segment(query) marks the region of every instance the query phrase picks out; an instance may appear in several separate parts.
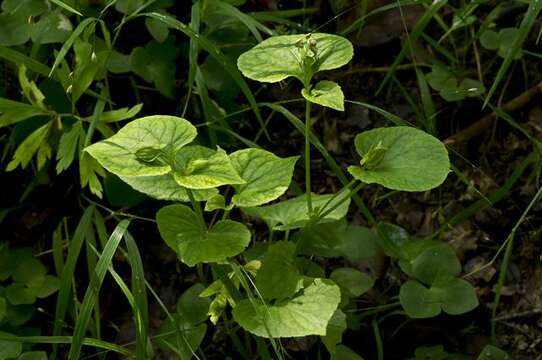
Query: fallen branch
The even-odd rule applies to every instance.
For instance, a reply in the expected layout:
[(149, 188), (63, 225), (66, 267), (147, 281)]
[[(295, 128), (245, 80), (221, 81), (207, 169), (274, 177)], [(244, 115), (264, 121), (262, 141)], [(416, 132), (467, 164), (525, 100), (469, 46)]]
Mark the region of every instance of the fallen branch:
[[(453, 145), (457, 143), (465, 142), (478, 135), (490, 127), (492, 123), (497, 117), (497, 113), (492, 112), (459, 132), (451, 136), (444, 140), (445, 145)], [(536, 85), (508, 102), (502, 106), (502, 110), (506, 112), (512, 112), (517, 110), (529, 102), (538, 94), (542, 92), (542, 81)]]

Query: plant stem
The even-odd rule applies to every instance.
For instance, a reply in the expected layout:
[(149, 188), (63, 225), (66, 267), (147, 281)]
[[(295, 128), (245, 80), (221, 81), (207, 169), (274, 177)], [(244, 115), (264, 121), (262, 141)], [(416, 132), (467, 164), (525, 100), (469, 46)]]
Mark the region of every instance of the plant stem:
[(310, 217), (311, 219), (313, 210), (312, 206), (311, 189), (311, 181), (310, 146), (310, 142), (311, 120), (311, 105), (309, 101), (306, 101), (305, 122), (305, 184), (307, 203), (309, 219)]
[(375, 339), (376, 349), (377, 347), (378, 360), (384, 360), (384, 352), (383, 347), (382, 340), (379, 329), (378, 324), (376, 317), (372, 319), (372, 327)]
[(360, 189), (364, 187), (365, 183), (362, 182), (359, 184), (352, 190), (351, 191), (349, 196), (346, 196), (335, 204), (329, 209), (319, 215), (319, 218), (323, 218), (329, 214), (337, 208), (348, 199), (350, 199), (352, 195), (357, 193)]
[(202, 210), (199, 202), (195, 200), (192, 190), (187, 188), (187, 192), (191, 202), (193, 208), (197, 216), (199, 221), (202, 228), (203, 229), (207, 230), (207, 225), (206, 225)]

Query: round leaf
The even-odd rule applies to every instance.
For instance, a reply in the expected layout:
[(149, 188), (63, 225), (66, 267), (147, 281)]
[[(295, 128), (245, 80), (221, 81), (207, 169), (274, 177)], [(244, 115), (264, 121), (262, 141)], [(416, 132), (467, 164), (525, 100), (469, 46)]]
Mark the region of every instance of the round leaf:
[[(130, 177), (122, 176), (119, 178), (136, 190), (158, 200), (165, 200), (183, 202), (189, 202), (190, 200), (186, 189), (178, 184), (171, 173), (169, 174), (154, 176), (142, 176)], [(207, 200), (218, 193), (218, 189), (210, 189), (192, 190), (194, 197), (197, 201), (203, 201)]]
[(401, 286), (399, 297), (401, 304), (408, 316), (412, 318), (428, 318), (436, 316), (441, 312), (440, 304), (432, 302), (429, 298), (430, 296), (428, 289), (418, 282), (410, 279)]
[(436, 187), (443, 183), (449, 172), (450, 164), (446, 148), (438, 139), (420, 130), (411, 127), (400, 126), (396, 127), (374, 129), (362, 133), (356, 136), (355, 141), (356, 150), (366, 161), (365, 166), (351, 166), (347, 168), (354, 178), (366, 183), (376, 183), (393, 190), (412, 191), (425, 191)]
[(472, 310), (478, 306), (478, 299), (475, 290), (471, 284), (465, 280), (457, 278), (455, 278), (448, 281), (434, 284), (429, 290), (432, 294), (440, 300), (442, 309), (448, 314), (453, 315), (463, 314)]
[(248, 299), (239, 301), (233, 310), (234, 320), (246, 330), (255, 335), (268, 338), (289, 337), (295, 337), (311, 335), (325, 335), (328, 324), (340, 301), (340, 289), (329, 280), (321, 279), (314, 279), (313, 283), (306, 287), (301, 294), (290, 300), (275, 305), (265, 304), (258, 301), (254, 302)]
[(344, 95), (342, 91), (340, 86), (336, 83), (332, 81), (323, 80), (318, 82), (310, 91), (305, 90), (307, 89), (302, 89), (302, 94), (305, 99), (313, 103), (317, 104), (334, 109), (340, 111), (344, 111)]
[(44, 265), (40, 261), (36, 259), (31, 258), (27, 260), (18, 264), (12, 276), (13, 276), (14, 281), (24, 284), (28, 284), (37, 279), (44, 277), (47, 271)]
[(47, 275), (40, 278), (35, 279), (28, 284), (28, 292), (33, 295), (39, 298), (45, 298), (51, 295), (57, 291), (60, 287), (60, 280), (55, 276)]
[(285, 193), (289, 186), (292, 178), (294, 167), (298, 157), (281, 158), (268, 151), (257, 149), (245, 149), (234, 152), (229, 156), (234, 167), (246, 184), (238, 185), (235, 186), (236, 192), (231, 201), (238, 207), (252, 207), (264, 204), (276, 199), (280, 196)]
[(94, 144), (84, 149), (92, 156), (107, 170), (119, 176), (153, 176), (167, 174), (171, 169), (170, 165), (158, 161), (153, 163), (142, 161), (136, 154), (142, 150), (153, 149), (162, 151), (172, 158), (176, 152), (195, 138), (197, 133), (196, 128), (189, 122), (182, 118), (171, 116), (157, 115), (137, 119), (124, 126), (118, 133), (107, 139)]
[(159, 230), (162, 237), (170, 248), (176, 251), (180, 260), (189, 266), (193, 266), (199, 263), (206, 263), (223, 261), (230, 257), (235, 256), (242, 252), (249, 244), (251, 236), (250, 232), (244, 224), (229, 220), (223, 220), (218, 222), (208, 229), (203, 228), (197, 216), (189, 207), (182, 205), (170, 205), (159, 210), (156, 216)]
[(6, 296), (9, 302), (13, 305), (17, 305), (32, 304), (36, 301), (36, 297), (30, 292), (26, 286), (20, 283), (13, 283), (6, 288)]
[[(298, 35), (285, 35), (268, 38), (240, 56), (237, 63), (239, 70), (248, 78), (262, 82), (274, 83), (293, 76), (304, 82), (306, 74), (301, 63), (302, 59), (302, 49), (301, 42), (306, 40), (309, 35), (302, 34)], [(319, 71), (335, 69), (347, 64), (353, 56), (353, 48), (351, 43), (345, 38), (335, 35), (320, 33), (310, 34), (310, 40), (315, 42), (316, 57), (311, 69), (313, 74)]]
[(244, 184), (245, 182), (239, 175), (233, 166), (231, 160), (223, 149), (219, 148), (215, 151), (198, 145), (194, 146), (188, 146), (179, 151), (176, 156), (177, 165), (182, 169), (174, 172), (174, 179), (180, 185), (192, 189), (208, 189), (229, 184)]
[(278, 242), (269, 246), (268, 250), (264, 256), (261, 267), (258, 271), (256, 277), (256, 287), (265, 300), (281, 300), (291, 296), (297, 291), (300, 278), (299, 272), (294, 261), (294, 256), (296, 248), (296, 244), (289, 242)]
[[(0, 340), (0, 360), (8, 359), (17, 358), (22, 351), (22, 344), (21, 342), (5, 340)], [(9, 336), (10, 334), (4, 332), (0, 332), (0, 335), (5, 336)]]
[[(305, 194), (276, 204), (260, 207), (242, 209), (249, 215), (255, 216), (263, 219), (271, 229), (278, 230), (286, 230), (298, 228), (305, 226), (309, 221), (307, 204)], [(315, 210), (322, 207), (327, 204), (328, 209), (343, 201), (338, 207), (324, 217), (320, 222), (332, 221), (342, 219), (347, 213), (350, 202), (350, 198), (344, 200), (344, 196), (349, 196), (349, 192), (336, 196), (329, 194), (324, 195), (312, 194), (312, 202)]]
[(195, 284), (184, 292), (178, 300), (176, 307), (177, 311), (182, 318), (193, 324), (198, 324), (206, 320), (208, 309), (209, 311), (210, 300), (207, 298), (198, 296), (206, 288), (201, 284)]
[(174, 314), (172, 315), (173, 321), (169, 318), (165, 319), (160, 327), (159, 332), (161, 334), (171, 334), (157, 338), (158, 344), (165, 350), (171, 350), (171, 346), (175, 347), (180, 359), (190, 359), (193, 357), (193, 353), (198, 349), (205, 335), (207, 328), (206, 324), (200, 324), (196, 326), (193, 324), (184, 320), (180, 315)]
[(361, 295), (366, 292), (374, 286), (374, 280), (368, 275), (358, 270), (351, 268), (340, 268), (335, 270), (331, 273), (330, 278), (331, 279), (347, 292), (348, 295), (352, 297), (356, 297)]

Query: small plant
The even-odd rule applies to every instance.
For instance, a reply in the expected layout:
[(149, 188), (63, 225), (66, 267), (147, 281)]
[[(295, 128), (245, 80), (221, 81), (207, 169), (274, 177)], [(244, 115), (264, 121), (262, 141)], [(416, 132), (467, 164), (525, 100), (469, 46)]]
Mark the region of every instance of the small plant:
[(439, 91), (440, 96), (447, 101), (451, 102), (463, 100), (468, 97), (477, 97), (485, 93), (485, 87), (480, 81), (470, 78), (456, 76), (452, 70), (442, 65), (433, 65), (432, 70), (426, 77), (428, 83), (434, 90)]
[[(25, 328), (24, 324), (32, 318), (36, 309), (34, 305), (37, 299), (47, 298), (59, 290), (59, 280), (56, 276), (48, 275), (45, 267), (42, 262), (33, 257), (31, 248), (8, 248), (7, 243), (0, 243), (0, 280), (6, 286), (0, 286), (0, 334), (6, 336), (13, 334), (21, 335), (28, 334), (36, 334), (34, 328)], [(46, 353), (30, 351), (19, 342), (4, 340), (0, 340), (0, 359), (46, 359)]]
[[(265, 150), (250, 148), (228, 153), (219, 147), (211, 149), (193, 143), (197, 136), (196, 128), (186, 119), (170, 116), (149, 116), (132, 121), (111, 137), (84, 149), (105, 168), (139, 191), (158, 199), (190, 204), (173, 204), (161, 208), (156, 216), (159, 231), (166, 244), (176, 252), (180, 261), (189, 266), (211, 265), (214, 281), (208, 288), (193, 287), (182, 296), (180, 310), (194, 306), (207, 314), (215, 324), (230, 305), (232, 309), (233, 320), (252, 334), (268, 338), (295, 337), (319, 334), (330, 352), (334, 353), (346, 325), (346, 315), (341, 309), (373, 286), (374, 280), (366, 274), (348, 267), (334, 270), (328, 279), (318, 266), (302, 255), (352, 257), (347, 248), (353, 246), (346, 241), (322, 252), (316, 242), (308, 239), (329, 223), (334, 231), (355, 232), (369, 235), (369, 247), (378, 244), (371, 229), (350, 226), (345, 223), (351, 196), (365, 184), (378, 184), (394, 190), (425, 191), (440, 185), (449, 173), (448, 153), (442, 143), (430, 135), (410, 127), (381, 128), (359, 134), (354, 141), (360, 162), (348, 169), (354, 179), (342, 190), (333, 194), (312, 194), (310, 186), (310, 104), (317, 104), (339, 110), (344, 110), (344, 99), (339, 84), (324, 80), (312, 86), (311, 81), (315, 72), (337, 68), (347, 63), (352, 57), (352, 45), (345, 39), (334, 35), (314, 34), (271, 37), (239, 57), (238, 66), (246, 76), (263, 82), (276, 82), (292, 76), (303, 82), (302, 94), (306, 100), (305, 156), (306, 194), (267, 205), (284, 194), (289, 186), (298, 157), (281, 158)], [(460, 269), (457, 259), (448, 246), (435, 241), (409, 243), (398, 249), (404, 272), (433, 287), (426, 291), (431, 294), (471, 285), (456, 278)], [(245, 224), (228, 218), (235, 208), (266, 223), (269, 229), (269, 242), (253, 242), (251, 232)], [(191, 333), (189, 342), (196, 348), (206, 330), (199, 317), (189, 324), (182, 321), (164, 326), (196, 326), (198, 333)], [(428, 278), (436, 269), (425, 270), (428, 261), (432, 265), (444, 258), (452, 262), (452, 269), (437, 267), (442, 276)], [(204, 211), (223, 211), (220, 219), (208, 223)], [(458, 305), (462, 309), (449, 312), (455, 314), (472, 309), (471, 303)], [(419, 317), (408, 301), (404, 306), (409, 315)], [(431, 317), (440, 311), (440, 305), (430, 304)], [(234, 193), (230, 198), (222, 189), (226, 186), (233, 188)], [(283, 240), (274, 240), (276, 232), (284, 232)], [(426, 260), (426, 251), (441, 255)], [(455, 293), (445, 299), (452, 308)], [(193, 295), (197, 293), (210, 301), (197, 300)], [(406, 282), (406, 288), (411, 284), (423, 288), (420, 283)], [(290, 240), (289, 233), (298, 230)]]
[[(469, 356), (460, 354), (450, 354), (445, 351), (442, 345), (436, 346), (423, 346), (416, 349), (414, 357), (409, 360), (472, 360), (473, 358)], [(492, 359), (497, 360), (511, 360), (510, 356), (503, 351), (492, 345), (487, 345), (476, 359), (477, 360), (488, 360)]]
[[(480, 43), (485, 49), (492, 50), (497, 50), (497, 54), (502, 58), (506, 58), (518, 36), (518, 29), (514, 28), (504, 28), (497, 31), (490, 29), (484, 31), (480, 37)], [(515, 55), (514, 60), (520, 59), (523, 56), (521, 51)]]

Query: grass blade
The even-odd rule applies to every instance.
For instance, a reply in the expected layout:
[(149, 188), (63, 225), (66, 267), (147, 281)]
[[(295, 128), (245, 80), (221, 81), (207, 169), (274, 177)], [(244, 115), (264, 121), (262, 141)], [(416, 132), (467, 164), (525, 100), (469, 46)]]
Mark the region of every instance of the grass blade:
[[(94, 211), (94, 206), (89, 206), (85, 211), (75, 231), (74, 236), (69, 245), (68, 254), (60, 279), (60, 287), (57, 299), (53, 332), (53, 336), (59, 334), (67, 312), (70, 301), (71, 288), (71, 284), (78, 258), (87, 232), (90, 228), (92, 215)], [(54, 345), (52, 359), (56, 358), (57, 347)]]
[(417, 23), (412, 31), (409, 35), (404, 46), (399, 54), (396, 58), (376, 92), (376, 96), (381, 92), (384, 87), (392, 78), (395, 73), (397, 68), (402, 62), (405, 58), (409, 49), (410, 49), (410, 44), (414, 44), (417, 40), (423, 33), (430, 21), (437, 13), (447, 2), (447, 0), (436, 0), (431, 3), (428, 9), (420, 19)]
[(73, 338), (68, 357), (69, 360), (75, 360), (79, 358), (81, 350), (83, 344), (83, 340), (91, 314), (98, 297), (99, 291), (103, 282), (105, 275), (115, 253), (130, 223), (130, 220), (122, 220), (117, 226), (108, 241), (99, 259), (89, 285), (86, 291), (81, 308), (79, 316), (76, 323)]
[(82, 13), (65, 3), (60, 0), (50, 0), (51, 2), (64, 9), (74, 14), (82, 17), (83, 15)]
[(506, 57), (501, 65), (493, 83), (488, 93), (484, 102), (484, 107), (486, 106), (496, 90), (497, 87), (504, 77), (508, 69), (521, 49), (529, 33), (535, 22), (538, 15), (542, 9), (542, 0), (532, 0), (526, 13), (522, 21), (516, 38)]
[(15, 50), (2, 46), (0, 46), (0, 58), (13, 63), (18, 66), (23, 64), (30, 70), (41, 75), (48, 76), (51, 71), (49, 67), (21, 53)]
[[(70, 344), (73, 340), (73, 336), (25, 336), (21, 337), (10, 335), (6, 335), (0, 334), (0, 340), (11, 341), (17, 341), (25, 343), (42, 344)], [(127, 358), (134, 358), (134, 354), (127, 349), (119, 345), (92, 338), (83, 338), (83, 345), (90, 346), (98, 348), (116, 352), (123, 355)]]
[(232, 77), (246, 97), (254, 113), (268, 140), (270, 140), (270, 137), (267, 131), (262, 117), (253, 93), (237, 68), (214, 44), (203, 36), (194, 32), (190, 27), (170, 16), (154, 12), (143, 14), (144, 15), (159, 20), (171, 27), (182, 32), (186, 35), (198, 42), (198, 44), (220, 63), (224, 68)]

